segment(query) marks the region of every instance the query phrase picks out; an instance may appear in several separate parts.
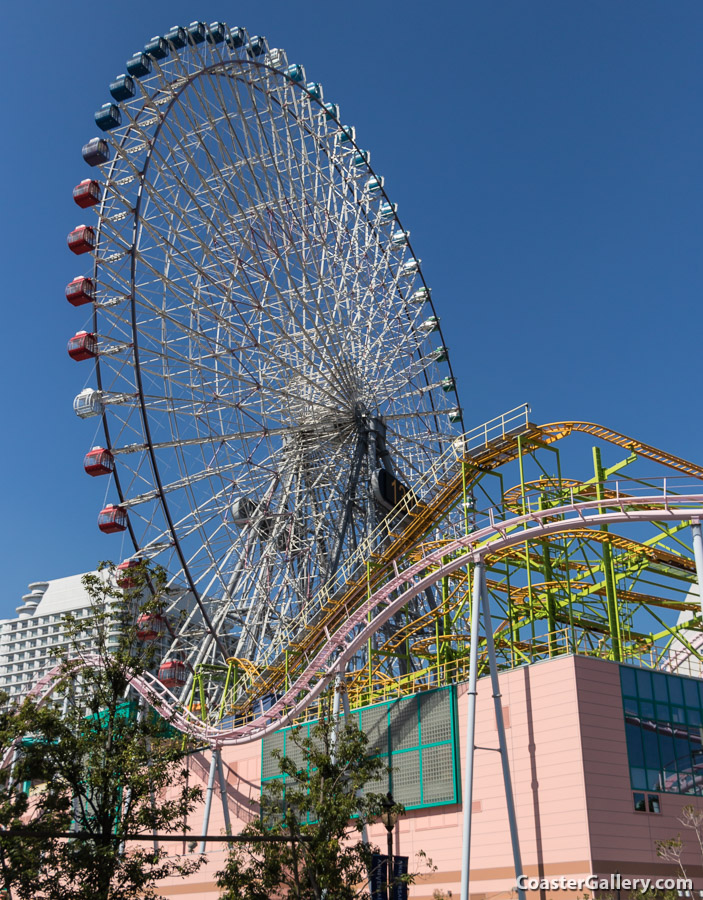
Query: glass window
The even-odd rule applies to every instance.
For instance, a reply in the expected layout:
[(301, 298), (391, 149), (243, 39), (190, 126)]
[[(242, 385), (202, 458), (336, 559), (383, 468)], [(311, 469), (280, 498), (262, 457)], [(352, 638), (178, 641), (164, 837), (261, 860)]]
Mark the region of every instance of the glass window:
[(669, 676), (668, 678), (670, 699), (671, 703), (681, 706), (683, 705), (683, 697), (682, 678)]
[(636, 671), (636, 677), (639, 697), (642, 699), (652, 700), (653, 696), (651, 680), (651, 676), (649, 672), (641, 669)]
[(640, 705), (640, 713), (642, 718), (649, 719), (654, 719), (655, 715), (654, 708), (654, 703), (647, 701), (641, 701), (639, 705)]
[(690, 707), (699, 708), (699, 701), (697, 685), (693, 680), (687, 678), (683, 680), (683, 684), (685, 704)]
[(699, 709), (694, 709), (688, 708), (686, 712), (687, 712), (688, 724), (697, 727), (703, 725), (703, 717)]
[(621, 666), (621, 681), (623, 694), (633, 697), (637, 696), (636, 688), (635, 671), (631, 667)]
[(654, 794), (648, 794), (648, 812), (656, 814), (660, 814), (660, 800), (658, 795)]
[(634, 793), (633, 796), (634, 804), (634, 808), (636, 812), (646, 812), (645, 793)]
[(654, 695), (656, 700), (664, 703), (668, 703), (667, 680), (667, 676), (660, 673), (654, 673), (653, 675)]
[(656, 705), (656, 717), (658, 721), (665, 722), (670, 722), (670, 709), (668, 704), (658, 702)]
[(631, 768), (630, 772), (631, 774), (631, 783), (633, 788), (646, 788), (647, 784), (645, 768)]
[(638, 717), (639, 713), (637, 701), (634, 699), (625, 697), (623, 698), (624, 708), (626, 716), (633, 716)]

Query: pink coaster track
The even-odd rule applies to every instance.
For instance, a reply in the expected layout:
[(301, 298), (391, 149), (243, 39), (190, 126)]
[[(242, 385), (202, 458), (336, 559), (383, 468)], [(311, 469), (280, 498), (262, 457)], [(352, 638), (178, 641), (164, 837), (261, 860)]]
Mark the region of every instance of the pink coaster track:
[[(507, 547), (574, 529), (629, 523), (688, 521), (698, 524), (703, 516), (703, 494), (667, 495), (666, 486), (661, 494), (639, 497), (611, 495), (605, 500), (590, 500), (533, 512), (501, 521), (492, 521), (489, 525), (441, 546), (401, 572), (396, 568), (396, 575), (360, 605), (326, 642), (308, 663), (303, 673), (271, 707), (253, 720), (225, 731), (206, 724), (181, 705), (173, 694), (152, 675), (134, 676), (130, 684), (144, 700), (178, 730), (214, 747), (247, 743), (259, 739), (292, 721), (324, 691), (329, 682), (380, 627), (414, 597), (445, 577), (470, 563), (476, 563)], [(30, 693), (41, 705), (70, 674), (84, 667), (99, 665), (100, 661), (96, 656), (75, 660), (70, 673), (58, 665), (40, 680)], [(388, 604), (368, 622), (368, 616), (382, 603)], [(2, 765), (6, 765), (12, 756), (14, 744), (5, 755)], [(430, 567), (437, 567), (422, 579), (417, 577)], [(406, 586), (399, 596), (391, 600), (391, 594)], [(458, 554), (446, 563), (441, 562), (453, 554)]]

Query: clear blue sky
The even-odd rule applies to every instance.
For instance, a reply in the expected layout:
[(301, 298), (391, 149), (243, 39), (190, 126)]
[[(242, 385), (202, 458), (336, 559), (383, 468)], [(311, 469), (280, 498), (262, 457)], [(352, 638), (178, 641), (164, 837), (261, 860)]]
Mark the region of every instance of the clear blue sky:
[(66, 232), (86, 218), (71, 200), (71, 188), (89, 172), (79, 156), (82, 143), (94, 134), (93, 113), (108, 97), (108, 83), (135, 50), (174, 23), (219, 19), (265, 35), (320, 82), (367, 147), (412, 239), (448, 336), (468, 428), (527, 399), (535, 420), (582, 419), (600, 422), (700, 462), (703, 433), (700, 410), (702, 143), (701, 116), (703, 5), (699, 0), (517, 0), (305, 2), (186, 3), (181, 0), (49, 3), (12, 4), (4, 13), (2, 170), (3, 186), (4, 425), (1, 445), (3, 586), (0, 616), (11, 614), (28, 582), (88, 570), (101, 558), (121, 558), (120, 537), (100, 535), (95, 524), (106, 483), (83, 475), (82, 458), (92, 439), (94, 425), (76, 419), (70, 405), (88, 377), (88, 363), (73, 363), (65, 353), (66, 339), (84, 325), (84, 315), (63, 300), (64, 284), (83, 269), (65, 248)]

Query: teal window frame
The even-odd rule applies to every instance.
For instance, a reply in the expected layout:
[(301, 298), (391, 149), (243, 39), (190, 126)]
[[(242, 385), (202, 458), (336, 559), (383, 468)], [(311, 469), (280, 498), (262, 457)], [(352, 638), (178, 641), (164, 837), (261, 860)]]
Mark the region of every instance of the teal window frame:
[[(459, 802), (460, 784), (459, 771), (456, 685), (449, 686), (374, 704), (350, 711), (350, 720), (360, 728), (364, 715), (374, 710), (380, 712), (385, 709), (385, 739), (378, 742), (378, 751), (369, 755), (386, 760), (392, 770), (378, 781), (368, 785), (367, 790), (377, 793), (391, 792), (409, 810), (451, 805)], [(291, 754), (288, 748), (290, 733), (295, 729), (304, 737), (308, 737), (317, 720), (285, 728), (262, 740), (261, 753), (261, 790), (265, 790), (265, 785), (277, 780), (284, 781), (283, 801), (285, 802), (285, 777), (279, 774), (266, 774), (277, 763), (270, 755), (270, 750), (277, 748), (294, 759), (300, 752), (294, 743), (295, 752)], [(428, 751), (436, 751), (445, 747), (449, 748), (449, 763), (451, 775), (451, 796), (441, 800), (425, 800), (433, 781), (425, 781)], [(436, 695), (446, 697), (446, 715), (449, 721), (448, 738), (423, 742), (423, 717), (422, 712)], [(402, 770), (403, 758), (410, 759), (410, 754), (416, 754), (419, 773), (419, 801), (406, 803), (394, 788), (394, 781), (398, 788)], [(393, 727), (408, 709), (413, 716), (413, 705), (416, 719), (416, 737), (409, 746), (393, 746), (395, 736), (398, 744), (397, 731)], [(383, 725), (382, 714), (373, 726), (374, 730)], [(430, 724), (426, 715), (426, 731)]]

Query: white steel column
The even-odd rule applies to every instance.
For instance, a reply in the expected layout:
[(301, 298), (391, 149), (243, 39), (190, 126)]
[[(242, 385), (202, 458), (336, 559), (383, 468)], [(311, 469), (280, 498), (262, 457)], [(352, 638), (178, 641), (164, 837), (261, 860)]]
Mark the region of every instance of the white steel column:
[(466, 743), (465, 748), (466, 754), (464, 776), (462, 859), (461, 868), (461, 900), (469, 900), (471, 830), (474, 756), (475, 748), (475, 727), (479, 628), (482, 588), (485, 575), (484, 562), (479, 560), (474, 567), (474, 578), (472, 598), (469, 673)]
[(488, 657), (497, 730), (510, 832), (516, 879), (516, 887), (519, 900), (525, 900), (525, 891), (520, 886), (523, 873), (515, 809), (503, 716), (500, 690), (491, 620), (487, 585), (484, 578), (482, 586), (482, 604), (484, 627), (486, 636)]
[[(213, 753), (216, 758), (217, 771), (220, 793), (223, 809), (225, 829), (227, 835), (232, 835), (226, 787), (226, 781), (220, 748), (216, 748)], [(207, 832), (203, 832), (205, 835)]]
[(215, 776), (217, 765), (217, 748), (213, 747), (212, 752), (212, 756), (207, 787), (204, 813), (202, 831), (203, 839), (200, 845), (199, 851), (201, 854), (205, 852), (206, 842), (206, 836), (208, 831)]
[(331, 761), (333, 765), (336, 761), (336, 751), (339, 728), (339, 716), (341, 696), (344, 689), (344, 676), (342, 672), (338, 671), (335, 676), (332, 718), (332, 723), (333, 727), (331, 737)]

